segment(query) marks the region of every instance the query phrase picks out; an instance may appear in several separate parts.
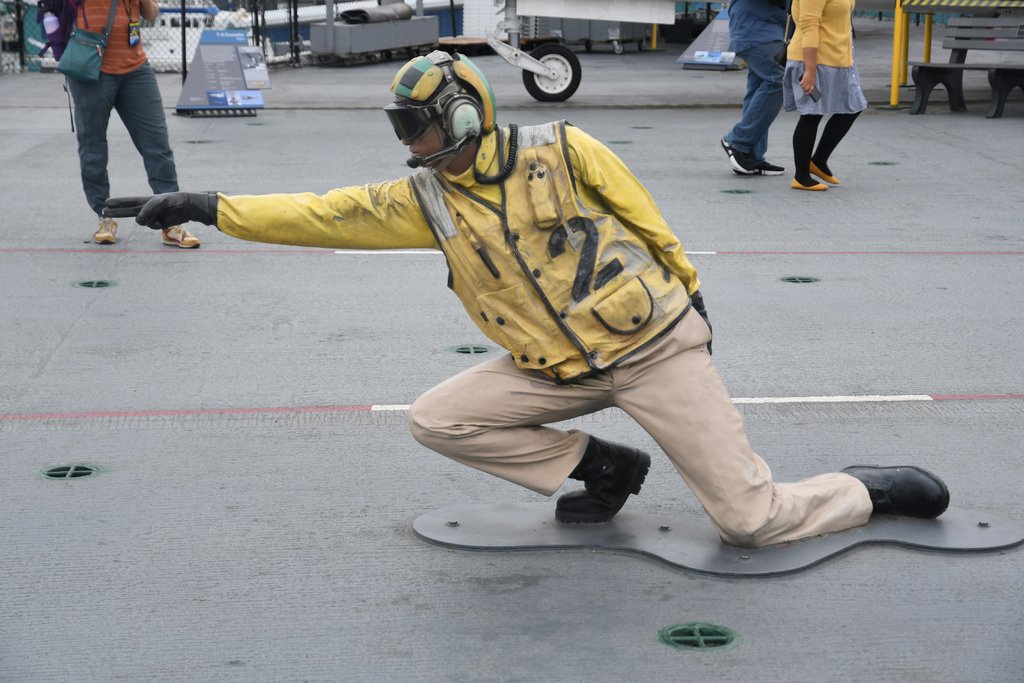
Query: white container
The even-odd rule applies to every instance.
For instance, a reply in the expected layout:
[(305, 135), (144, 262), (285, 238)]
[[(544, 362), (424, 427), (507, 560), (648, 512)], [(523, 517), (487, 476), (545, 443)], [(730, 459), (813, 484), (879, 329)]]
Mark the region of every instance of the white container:
[(47, 35), (54, 35), (60, 28), (60, 21), (58, 17), (50, 12), (44, 14), (43, 25), (44, 30)]

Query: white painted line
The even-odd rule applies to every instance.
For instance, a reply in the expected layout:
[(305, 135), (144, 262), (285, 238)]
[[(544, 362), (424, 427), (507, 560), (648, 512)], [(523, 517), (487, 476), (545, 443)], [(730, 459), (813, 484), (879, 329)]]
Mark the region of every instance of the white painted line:
[[(732, 399), (733, 404), (772, 404), (819, 403), (853, 403), (876, 402), (926, 402), (935, 400), (929, 395), (853, 395), (843, 396), (805, 396), (783, 397), (741, 397)], [(409, 405), (392, 404), (394, 405), (371, 405), (371, 411), (408, 411)]]
[(440, 255), (441, 251), (430, 249), (400, 249), (378, 250), (364, 250), (353, 249), (349, 250), (334, 250), (335, 255), (422, 255), (426, 254), (433, 255)]
[[(0, 414), (0, 422), (59, 420), (72, 420), (106, 418), (134, 418), (195, 417), (224, 415), (326, 413), (381, 411), (399, 412), (408, 411), (411, 406), (398, 404), (311, 406), (254, 407), (120, 411), (96, 411), (61, 413)], [(827, 396), (736, 398), (731, 400), (738, 404), (821, 403), (906, 402), (1014, 400), (1024, 402), (1024, 393), (1003, 394), (955, 394), (899, 395)]]
[(935, 400), (929, 395), (863, 395), (861, 396), (820, 396), (736, 398), (731, 400), (736, 404), (770, 404), (793, 403), (845, 403), (868, 402), (900, 402), (931, 401)]
[(688, 255), (716, 255), (719, 253), (716, 251), (686, 251), (685, 253)]

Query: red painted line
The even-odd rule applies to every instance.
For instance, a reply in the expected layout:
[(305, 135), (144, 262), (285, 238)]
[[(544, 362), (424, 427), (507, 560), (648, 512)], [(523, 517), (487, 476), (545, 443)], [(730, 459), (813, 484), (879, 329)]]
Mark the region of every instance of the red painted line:
[[(840, 256), (1023, 256), (1024, 251), (956, 251), (842, 250), (823, 251), (811, 250), (804, 251), (788, 250), (734, 250), (732, 251), (714, 251), (714, 255), (733, 256), (810, 256), (817, 255)], [(178, 254), (181, 250), (164, 247), (155, 249), (113, 249), (102, 247), (63, 248), (57, 247), (0, 247), (0, 254), (35, 253), (73, 254), (78, 253), (103, 254)], [(198, 254), (237, 255), (261, 254), (284, 255), (307, 255), (312, 254), (335, 255), (336, 250), (331, 248), (267, 248), (215, 249), (204, 247), (188, 253)]]
[(961, 400), (1020, 400), (1024, 399), (1024, 394), (1020, 393), (1014, 393), (1012, 394), (930, 394), (931, 398), (936, 401)]
[[(42, 253), (73, 254), (77, 253), (100, 254), (179, 254), (182, 250), (165, 247), (156, 249), (112, 249), (99, 247), (91, 248), (21, 247), (1, 247), (0, 254), (23, 253)], [(247, 255), (254, 254), (295, 255), (313, 254), (334, 255), (333, 251), (328, 249), (291, 248), (215, 249), (202, 247), (195, 250), (186, 250), (191, 254)]]
[[(225, 415), (288, 414), (305, 414), (351, 412), (371, 412), (375, 410), (406, 410), (408, 406), (397, 405), (391, 406), (368, 404), (353, 404), (351, 405), (280, 407), (225, 408), (127, 411), (95, 411), (52, 413), (0, 414), (0, 422), (60, 420), (66, 421), (103, 418), (167, 417)], [(922, 400), (926, 397), (934, 401), (1024, 400), (1024, 393), (1005, 394), (925, 394), (908, 397), (894, 396), (889, 398), (903, 400)], [(848, 403), (866, 399), (886, 400), (886, 396), (872, 397), (852, 397), (835, 397), (836, 401), (807, 400), (802, 402), (799, 397), (778, 400), (764, 399), (734, 398), (735, 403), (812, 402)], [(823, 397), (810, 397), (818, 400)]]
[(224, 415), (269, 414), (323, 413), (340, 412), (370, 412), (372, 405), (361, 405), (286, 407), (223, 408), (201, 409), (125, 411), (98, 411), (55, 413), (11, 414), (0, 414), (0, 421), (74, 420), (104, 418), (162, 417)]

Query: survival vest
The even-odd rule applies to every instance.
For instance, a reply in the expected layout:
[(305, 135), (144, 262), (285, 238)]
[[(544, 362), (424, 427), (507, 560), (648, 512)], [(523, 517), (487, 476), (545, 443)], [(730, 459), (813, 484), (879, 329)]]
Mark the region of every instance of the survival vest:
[(684, 285), (652, 257), (646, 245), (614, 216), (586, 206), (577, 193), (562, 122), (519, 128), (519, 156), (513, 171), (501, 184), (502, 206), (494, 206), (447, 182), (441, 174), (423, 168), (410, 177), (419, 205), (449, 264), (451, 286), (476, 324), (486, 336), (509, 351), (519, 368), (539, 370), (559, 381), (570, 381), (612, 366), (659, 338), (688, 311), (689, 299)]

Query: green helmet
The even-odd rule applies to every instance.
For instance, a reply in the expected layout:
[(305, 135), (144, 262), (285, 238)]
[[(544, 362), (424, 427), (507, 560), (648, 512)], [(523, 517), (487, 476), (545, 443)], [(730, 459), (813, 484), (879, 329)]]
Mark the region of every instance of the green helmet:
[(384, 108), (399, 139), (407, 144), (421, 135), (433, 124), (437, 124), (446, 137), (446, 156), (453, 155), (472, 140), (495, 129), (496, 102), (492, 89), (481, 71), (465, 55), (437, 51), (411, 59), (398, 71), (390, 87), (397, 100)]

